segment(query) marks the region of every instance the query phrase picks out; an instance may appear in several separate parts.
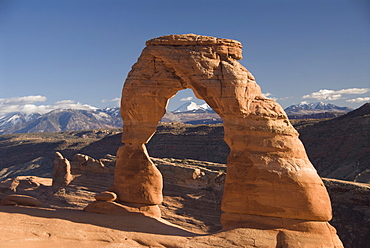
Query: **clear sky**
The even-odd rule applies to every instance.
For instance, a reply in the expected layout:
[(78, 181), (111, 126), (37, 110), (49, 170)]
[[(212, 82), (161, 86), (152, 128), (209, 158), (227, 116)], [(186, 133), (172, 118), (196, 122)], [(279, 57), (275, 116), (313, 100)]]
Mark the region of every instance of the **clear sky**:
[[(0, 114), (25, 107), (51, 109), (56, 106), (79, 106), (86, 104), (98, 107), (117, 106), (117, 100), (120, 96), (123, 83), (131, 67), (135, 63), (143, 48), (146, 40), (163, 35), (192, 33), (239, 40), (243, 43), (243, 53), (244, 59), (240, 61), (256, 78), (264, 93), (277, 101), (284, 107), (304, 101), (309, 102), (322, 101), (355, 108), (370, 101), (370, 1), (366, 0), (175, 0), (137, 0), (133, 1), (117, 0), (0, 0)], [(180, 93), (172, 99), (168, 110), (172, 110), (192, 97), (190, 90)]]

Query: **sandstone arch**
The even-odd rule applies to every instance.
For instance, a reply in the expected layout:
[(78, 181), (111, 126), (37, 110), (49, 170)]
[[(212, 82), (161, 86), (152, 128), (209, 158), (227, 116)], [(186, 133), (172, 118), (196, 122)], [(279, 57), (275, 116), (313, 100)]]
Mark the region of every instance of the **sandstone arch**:
[(275, 229), (284, 229), (307, 232), (313, 234), (303, 239), (310, 240), (326, 237), (324, 243), (332, 247), (341, 247), (334, 229), (327, 223), (331, 218), (331, 205), (326, 189), (309, 160), (296, 131), (292, 126), (280, 105), (272, 100), (264, 98), (252, 74), (238, 62), (242, 57), (241, 43), (233, 40), (188, 34), (190, 35), (169, 35), (147, 41), (146, 46), (127, 78), (122, 92), (121, 113), (124, 123), (122, 141), (125, 145), (118, 150), (115, 174), (114, 189), (120, 202), (131, 204), (154, 206), (162, 202), (162, 176), (150, 160), (145, 145), (155, 132), (158, 122), (165, 113), (168, 100), (180, 90), (190, 87), (198, 98), (205, 100), (224, 121), (225, 139), (230, 148), (227, 166), (227, 174), (223, 199), (221, 207), (224, 213), (220, 219), (225, 228), (240, 227)]

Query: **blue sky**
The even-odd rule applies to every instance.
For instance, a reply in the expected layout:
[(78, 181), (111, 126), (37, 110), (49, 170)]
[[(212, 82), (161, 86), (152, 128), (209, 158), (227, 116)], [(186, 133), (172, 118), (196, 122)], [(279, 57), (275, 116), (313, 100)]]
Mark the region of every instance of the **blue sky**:
[[(370, 100), (370, 2), (366, 0), (190, 0), (183, 1), (175, 0), (138, 0), (134, 1), (110, 0), (0, 0), (0, 114), (22, 108), (26, 105), (29, 109), (51, 109), (58, 106), (81, 106), (85, 104), (97, 107), (116, 106), (125, 79), (131, 67), (136, 61), (145, 45), (145, 41), (162, 35), (192, 33), (239, 40), (243, 43), (243, 53), (244, 59), (240, 61), (256, 78), (264, 93), (277, 101), (284, 107), (304, 101), (309, 102), (322, 101), (355, 108)], [(189, 91), (182, 91), (171, 100), (168, 110), (172, 110), (194, 96)]]

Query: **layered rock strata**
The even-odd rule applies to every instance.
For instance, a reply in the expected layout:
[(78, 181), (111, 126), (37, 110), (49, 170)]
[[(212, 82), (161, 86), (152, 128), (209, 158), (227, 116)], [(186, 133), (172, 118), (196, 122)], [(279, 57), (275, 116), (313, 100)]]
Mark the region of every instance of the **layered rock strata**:
[(225, 229), (238, 227), (270, 229), (283, 229), (309, 234), (302, 237), (302, 243), (308, 243), (319, 238), (325, 247), (341, 247), (341, 243), (332, 227), (327, 223), (332, 217), (329, 196), (322, 182), (307, 156), (304, 148), (281, 106), (274, 101), (264, 97), (252, 74), (237, 61), (242, 59), (242, 46), (239, 41), (190, 34), (188, 35), (169, 35), (147, 41), (146, 46), (127, 78), (122, 91), (121, 113), (124, 123), (122, 139), (124, 145), (118, 151), (115, 171), (114, 190), (120, 202), (133, 204), (159, 205), (162, 200), (162, 176), (149, 158), (145, 146), (155, 132), (158, 123), (165, 113), (168, 100), (180, 90), (187, 88), (192, 89), (197, 97), (206, 101), (224, 122), (225, 140), (230, 148), (227, 166), (227, 174), (221, 209), (225, 212), (220, 219)]

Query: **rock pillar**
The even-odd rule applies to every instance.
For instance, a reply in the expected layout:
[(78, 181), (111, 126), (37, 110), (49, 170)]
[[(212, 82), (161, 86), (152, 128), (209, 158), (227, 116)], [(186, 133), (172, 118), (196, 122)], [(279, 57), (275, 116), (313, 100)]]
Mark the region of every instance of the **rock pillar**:
[(54, 170), (52, 174), (52, 180), (53, 178), (52, 185), (52, 189), (53, 193), (54, 193), (61, 189), (66, 187), (72, 181), (73, 177), (71, 173), (71, 166), (69, 161), (65, 158), (64, 158), (60, 152), (56, 152), (55, 155), (54, 166)]
[(162, 194), (162, 175), (149, 158), (144, 144), (126, 144), (117, 151), (117, 163), (120, 167), (116, 167), (114, 183), (114, 190), (117, 194), (118, 198), (121, 202), (147, 204), (152, 205), (161, 204), (163, 199)]
[(179, 89), (184, 89), (172, 73), (165, 68), (162, 61), (147, 53), (143, 52), (138, 61), (133, 67), (126, 81), (122, 92), (121, 107), (121, 115), (124, 123), (122, 141), (124, 144), (117, 152), (117, 159), (115, 171), (114, 190), (117, 193), (119, 202), (155, 205), (162, 203), (162, 177), (159, 171), (153, 164), (148, 155), (145, 145), (150, 139), (155, 132), (158, 123), (165, 113), (168, 101)]

